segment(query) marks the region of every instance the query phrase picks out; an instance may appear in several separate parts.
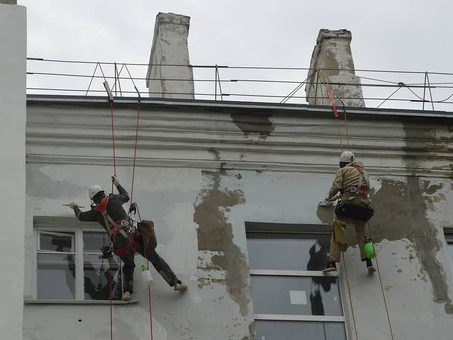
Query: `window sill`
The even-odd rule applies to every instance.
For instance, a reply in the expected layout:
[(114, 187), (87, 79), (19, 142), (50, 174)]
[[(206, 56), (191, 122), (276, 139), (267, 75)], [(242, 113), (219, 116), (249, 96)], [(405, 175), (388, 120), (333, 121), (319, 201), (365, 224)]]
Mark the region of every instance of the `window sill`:
[[(111, 300), (62, 300), (54, 299), (56, 300), (50, 299), (43, 299), (39, 300), (24, 300), (24, 304), (49, 304), (72, 305), (109, 305)], [(120, 305), (137, 304), (140, 300), (123, 301), (119, 300), (113, 300), (112, 303), (114, 305)]]

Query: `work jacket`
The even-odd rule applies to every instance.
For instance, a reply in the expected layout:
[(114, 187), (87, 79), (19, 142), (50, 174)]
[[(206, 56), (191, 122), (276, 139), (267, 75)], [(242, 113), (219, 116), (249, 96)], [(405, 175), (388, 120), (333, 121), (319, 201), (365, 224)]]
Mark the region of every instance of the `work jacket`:
[[(366, 192), (370, 187), (368, 174), (363, 169), (363, 165), (360, 161), (356, 161), (348, 164), (344, 167), (339, 169), (337, 172), (336, 177), (332, 185), (326, 198), (330, 199), (334, 197), (338, 192), (344, 193), (345, 189), (352, 187), (358, 187), (360, 180), (360, 172), (358, 168), (362, 168), (363, 177), (361, 187), (366, 187)], [(364, 199), (368, 199), (367, 195), (365, 195)]]
[[(106, 205), (106, 209), (107, 213), (111, 218), (114, 222), (119, 222), (123, 220), (128, 220), (128, 216), (122, 205), (129, 201), (129, 196), (126, 190), (120, 185), (116, 186), (120, 194), (110, 194)], [(95, 208), (94, 204), (91, 208), (91, 210), (83, 212), (76, 206), (74, 210), (76, 217), (81, 221), (90, 221), (97, 222), (102, 225), (105, 230), (110, 234), (108, 228), (105, 224), (105, 220), (101, 212)]]

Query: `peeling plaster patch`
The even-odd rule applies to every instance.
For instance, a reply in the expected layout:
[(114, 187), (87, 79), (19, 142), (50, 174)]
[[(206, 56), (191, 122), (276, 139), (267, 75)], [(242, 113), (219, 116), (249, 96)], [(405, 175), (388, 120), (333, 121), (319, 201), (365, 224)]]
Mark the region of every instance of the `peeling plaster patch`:
[(404, 271), (402, 269), (398, 269), (397, 271), (398, 273), (402, 273)]
[(211, 257), (211, 261), (212, 265), (221, 268), (225, 273), (225, 280), (205, 278), (199, 280), (199, 289), (212, 283), (225, 285), (230, 296), (239, 306), (241, 315), (246, 316), (248, 313), (248, 305), (250, 297), (248, 296), (247, 265), (245, 256), (237, 245), (233, 243), (233, 233), (232, 226), (227, 220), (225, 213), (225, 209), (236, 205), (245, 203), (244, 193), (240, 190), (220, 189), (221, 174), (221, 170), (215, 172), (207, 171), (201, 171), (208, 187), (201, 190), (194, 205), (195, 209), (193, 220), (199, 226), (197, 230), (198, 240), (198, 249), (202, 252), (219, 252)]
[[(451, 307), (451, 301), (448, 295), (448, 286), (446, 282), (446, 274), (442, 265), (436, 258), (437, 252), (441, 249), (442, 245), (437, 237), (438, 229), (427, 220), (425, 208), (430, 198), (424, 197), (422, 189), (424, 185), (420, 185), (418, 177), (409, 177), (408, 182), (409, 194), (411, 203), (412, 229), (412, 237), (415, 242), (417, 253), (423, 267), (426, 271), (431, 281), (434, 295), (434, 301), (440, 303), (445, 303), (445, 311)], [(421, 279), (426, 282), (425, 275)]]
[(243, 132), (246, 137), (250, 134), (259, 134), (261, 139), (266, 139), (275, 129), (270, 119), (271, 115), (269, 114), (257, 114), (233, 113), (231, 116), (233, 123)]
[(253, 321), (251, 324), (250, 322), (248, 329), (249, 327), (249, 334), (248, 336), (244, 336), (241, 340), (255, 340), (255, 324)]
[(380, 179), (381, 187), (379, 191), (375, 192), (373, 188), (370, 191), (370, 196), (375, 213), (370, 222), (372, 236), (374, 241), (378, 243), (385, 239), (391, 241), (400, 240), (404, 238), (409, 238), (412, 229), (410, 213), (410, 202), (407, 193), (407, 184), (401, 180), (384, 178), (386, 179)]
[(384, 289), (388, 292), (391, 288), (395, 288), (391, 285), (388, 286)]

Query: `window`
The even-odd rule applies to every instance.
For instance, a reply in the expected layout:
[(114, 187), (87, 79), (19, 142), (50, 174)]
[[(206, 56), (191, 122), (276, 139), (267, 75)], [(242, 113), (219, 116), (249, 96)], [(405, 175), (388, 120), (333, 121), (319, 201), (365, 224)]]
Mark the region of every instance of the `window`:
[[(97, 226), (84, 227), (79, 225), (74, 225), (73, 221), (58, 219), (35, 218), (36, 260), (36, 299), (65, 300), (110, 300), (110, 265), (109, 261), (98, 257), (102, 254), (100, 248), (109, 244), (109, 238), (103, 229)], [(121, 300), (122, 290), (120, 264), (120, 257), (114, 256), (111, 263), (112, 283), (112, 299)]]
[(337, 273), (322, 274), (322, 269), (327, 262), (327, 254), (330, 243), (331, 228), (327, 226), (288, 225), (246, 222), (248, 252), (252, 290), (252, 297), (255, 315), (256, 340), (304, 339), (317, 340), (346, 340), (345, 322), (339, 288)]
[(453, 274), (453, 229), (444, 229), (445, 236), (447, 243), (447, 249), (450, 261), (451, 271)]

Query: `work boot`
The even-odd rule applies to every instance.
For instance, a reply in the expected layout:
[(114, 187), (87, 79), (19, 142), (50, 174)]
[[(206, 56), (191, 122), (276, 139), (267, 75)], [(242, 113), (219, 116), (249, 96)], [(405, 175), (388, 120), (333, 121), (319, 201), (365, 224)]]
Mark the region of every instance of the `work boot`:
[(179, 280), (174, 286), (174, 291), (184, 291), (188, 288), (187, 287), (184, 283), (183, 285)]
[(131, 295), (129, 291), (125, 291), (127, 292), (124, 292), (122, 299), (122, 301), (130, 301), (131, 299)]
[(322, 271), (324, 272), (322, 273), (325, 273), (334, 271), (338, 270), (336, 268), (336, 263), (331, 261), (332, 262), (330, 262), (324, 267)]
[(376, 271), (375, 267), (374, 267), (372, 262), (371, 259), (366, 259), (366, 262), (368, 273), (371, 274)]

